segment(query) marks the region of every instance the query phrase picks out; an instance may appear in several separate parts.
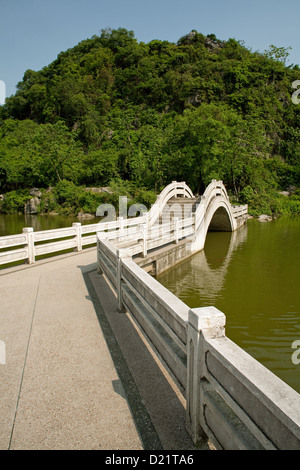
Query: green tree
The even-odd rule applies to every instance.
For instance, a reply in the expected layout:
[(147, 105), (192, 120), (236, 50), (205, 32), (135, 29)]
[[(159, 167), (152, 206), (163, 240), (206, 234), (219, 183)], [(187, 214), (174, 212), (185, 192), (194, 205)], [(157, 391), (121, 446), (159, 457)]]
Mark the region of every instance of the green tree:
[[(212, 178), (222, 179), (231, 193), (241, 200), (251, 200), (252, 205), (272, 211), (284, 209), (273, 193), (288, 186), (300, 186), (300, 149), (299, 145), (300, 107), (293, 104), (291, 98), (291, 84), (299, 78), (299, 66), (286, 66), (289, 48), (271, 46), (265, 53), (252, 52), (242, 42), (231, 38), (224, 42), (212, 34), (206, 36), (194, 30), (173, 43), (156, 39), (148, 43), (138, 42), (132, 31), (121, 28), (103, 30), (100, 35), (82, 41), (74, 47), (60, 53), (54, 61), (39, 71), (26, 70), (14, 96), (8, 98), (5, 105), (0, 107), (0, 176), (1, 192), (19, 191), (33, 186), (44, 187), (60, 185), (108, 185), (112, 181), (121, 180), (134, 198), (138, 187), (147, 197), (147, 190), (158, 191), (172, 180), (185, 180), (197, 192), (202, 192)], [(73, 207), (90, 207), (94, 196), (82, 191)], [(20, 198), (16, 193), (10, 201)]]

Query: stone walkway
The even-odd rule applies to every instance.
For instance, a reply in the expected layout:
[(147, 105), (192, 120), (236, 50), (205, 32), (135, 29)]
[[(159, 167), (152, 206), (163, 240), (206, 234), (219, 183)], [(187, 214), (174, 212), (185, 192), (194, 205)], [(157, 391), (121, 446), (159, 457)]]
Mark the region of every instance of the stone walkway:
[(185, 430), (185, 414), (183, 398), (130, 319), (128, 315), (117, 312), (115, 296), (103, 277), (96, 274), (96, 249), (92, 248), (82, 252), (55, 257), (32, 266), (21, 266), (0, 271), (0, 340), (5, 342), (6, 364), (0, 364), (0, 449), (70, 450), (75, 449), (137, 450), (148, 449), (195, 449)]

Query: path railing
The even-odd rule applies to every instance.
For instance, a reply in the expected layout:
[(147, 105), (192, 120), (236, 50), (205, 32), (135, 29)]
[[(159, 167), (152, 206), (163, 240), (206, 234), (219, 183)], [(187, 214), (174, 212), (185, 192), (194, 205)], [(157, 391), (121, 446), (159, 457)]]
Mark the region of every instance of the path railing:
[[(174, 182), (165, 188), (157, 198), (156, 202), (146, 214), (140, 217), (127, 219), (120, 219), (108, 222), (100, 222), (97, 224), (81, 225), (80, 223), (73, 223), (72, 227), (50, 230), (34, 232), (33, 227), (25, 227), (21, 234), (0, 237), (0, 266), (4, 266), (11, 263), (23, 261), (29, 264), (34, 264), (37, 257), (53, 254), (66, 250), (80, 251), (85, 247), (97, 244), (96, 233), (103, 233), (107, 239), (114, 239), (121, 238), (121, 234), (129, 240), (134, 237), (143, 230), (142, 236), (139, 238), (144, 240), (143, 245), (145, 254), (146, 251), (148, 227), (154, 224), (162, 209), (169, 199), (175, 196), (192, 197), (192, 193), (186, 183)], [(155, 247), (154, 241), (148, 248)]]
[(121, 246), (127, 246), (132, 256), (136, 254), (142, 254), (146, 256), (148, 251), (172, 242), (176, 242), (185, 237), (192, 236), (194, 232), (194, 217), (183, 219), (174, 219), (165, 223), (148, 227), (148, 221), (146, 216), (129, 219), (119, 218), (117, 221), (101, 222), (97, 224), (85, 225), (78, 223), (74, 223), (72, 227), (43, 231), (34, 232), (32, 228), (24, 228), (22, 234), (0, 237), (0, 266), (19, 261), (25, 261), (29, 264), (34, 264), (37, 257), (41, 257), (45, 255), (57, 253), (65, 250), (82, 251), (82, 248), (97, 244), (97, 238), (96, 234), (105, 239), (114, 241)]
[(31, 264), (35, 263), (36, 257), (59, 252), (65, 250), (81, 251), (85, 247), (96, 244), (97, 240), (96, 233), (102, 233), (109, 240), (126, 238), (128, 240), (135, 236), (137, 230), (140, 230), (140, 226), (146, 223), (146, 217), (141, 217), (124, 220), (120, 219), (115, 221), (105, 222), (101, 222), (97, 224), (81, 225), (81, 223), (73, 223), (71, 227), (42, 231), (34, 232), (32, 227), (24, 228), (22, 234), (0, 237), (0, 265), (24, 260)]
[(98, 238), (98, 271), (106, 276), (117, 294), (119, 312), (126, 311), (132, 315), (165, 365), (186, 398), (186, 416), (187, 428), (195, 443), (208, 436), (217, 449), (300, 449), (300, 395), (225, 336), (225, 315), (213, 307), (191, 309), (137, 265), (132, 259), (130, 251), (118, 248), (108, 240)]
[[(142, 253), (145, 257), (148, 251), (168, 243), (177, 242), (181, 239), (195, 236), (204, 217), (205, 211), (212, 200), (216, 199), (216, 196), (223, 196), (230, 205), (224, 183), (213, 180), (206, 190), (197, 208), (196, 213), (189, 217), (171, 218), (166, 217), (159, 225), (158, 220), (162, 214), (164, 208), (170, 199), (175, 197), (182, 198), (194, 198), (193, 193), (185, 182), (173, 182), (163, 190), (149, 211), (140, 217), (99, 222), (98, 224), (81, 225), (80, 223), (73, 223), (71, 227), (35, 232), (32, 227), (26, 227), (21, 234), (0, 237), (0, 266), (23, 261), (29, 264), (34, 264), (37, 258), (54, 254), (67, 250), (79, 251), (88, 246), (95, 245), (97, 241), (96, 233), (102, 234), (108, 240), (116, 240), (120, 243), (131, 244), (132, 255)], [(238, 218), (247, 213), (247, 206), (237, 206), (233, 211), (234, 217)]]
[(163, 209), (170, 199), (174, 197), (193, 198), (194, 196), (191, 190), (185, 182), (179, 182), (173, 181), (173, 182), (164, 188), (164, 189), (157, 198), (155, 204), (152, 206), (147, 215), (148, 219), (148, 224), (149, 226), (153, 225), (161, 214)]

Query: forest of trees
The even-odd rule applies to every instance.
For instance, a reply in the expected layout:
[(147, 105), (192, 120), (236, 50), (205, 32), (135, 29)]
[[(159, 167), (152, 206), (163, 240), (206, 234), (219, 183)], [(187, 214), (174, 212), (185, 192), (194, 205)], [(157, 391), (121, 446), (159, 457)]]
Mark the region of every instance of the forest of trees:
[[(95, 210), (100, 201), (114, 196), (93, 194), (83, 188), (110, 186), (118, 193), (125, 193), (141, 203), (150, 204), (161, 189), (173, 180), (185, 181), (195, 193), (201, 194), (211, 179), (223, 180), (234, 202), (249, 204), (250, 212), (256, 215), (261, 214), (300, 213), (300, 106), (292, 102), (292, 83), (300, 79), (299, 65), (286, 66), (287, 50), (273, 46), (263, 53), (249, 51), (242, 42), (232, 39), (221, 41), (213, 34), (206, 36), (194, 31), (179, 39), (177, 43), (155, 40), (148, 43), (138, 42), (133, 32), (122, 28), (115, 30), (103, 30), (101, 34), (81, 42), (73, 48), (59, 54), (56, 60), (39, 71), (27, 70), (14, 95), (8, 98), (0, 110), (0, 193), (5, 195), (0, 207), (3, 212), (22, 211), (31, 187), (40, 188), (43, 194), (40, 210), (44, 212), (55, 210), (73, 214), (80, 210), (91, 212)], [(279, 192), (288, 190), (291, 196), (284, 196)]]

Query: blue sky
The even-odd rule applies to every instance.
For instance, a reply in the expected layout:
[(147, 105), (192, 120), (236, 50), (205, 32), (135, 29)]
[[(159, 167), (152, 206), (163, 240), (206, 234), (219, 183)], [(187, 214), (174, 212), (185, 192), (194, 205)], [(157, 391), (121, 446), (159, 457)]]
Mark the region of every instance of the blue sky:
[(212, 0), (89, 0), (0, 0), (0, 81), (5, 83), (7, 97), (15, 93), (16, 85), (22, 79), (26, 69), (39, 70), (53, 61), (60, 52), (72, 47), (82, 40), (101, 34), (101, 29), (109, 27), (113, 29), (123, 27), (129, 30), (133, 30), (138, 41), (148, 42), (154, 39), (167, 40), (171, 42), (177, 42), (179, 38), (194, 29), (204, 34), (214, 33), (220, 40), (226, 40), (231, 37), (245, 42), (246, 46), (252, 50), (262, 52), (272, 44), (278, 47), (292, 47), (288, 63), (300, 64), (300, 0)]

